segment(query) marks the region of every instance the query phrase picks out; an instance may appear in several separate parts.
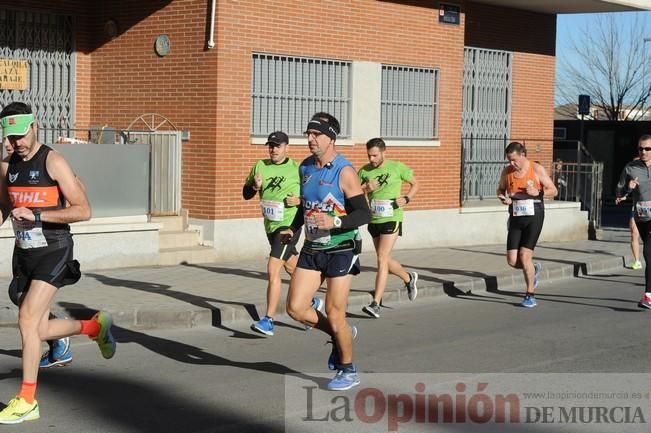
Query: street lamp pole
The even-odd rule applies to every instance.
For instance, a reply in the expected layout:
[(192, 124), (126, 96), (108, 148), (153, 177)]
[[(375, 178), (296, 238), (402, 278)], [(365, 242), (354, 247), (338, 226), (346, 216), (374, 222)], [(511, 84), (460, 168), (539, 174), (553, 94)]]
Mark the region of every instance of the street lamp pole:
[(645, 82), (647, 58), (646, 53), (646, 43), (651, 42), (651, 37), (647, 37), (643, 39), (643, 73), (642, 82), (644, 94), (644, 98), (642, 102), (642, 119), (643, 121), (646, 117), (645, 107), (644, 109), (646, 99), (648, 95)]

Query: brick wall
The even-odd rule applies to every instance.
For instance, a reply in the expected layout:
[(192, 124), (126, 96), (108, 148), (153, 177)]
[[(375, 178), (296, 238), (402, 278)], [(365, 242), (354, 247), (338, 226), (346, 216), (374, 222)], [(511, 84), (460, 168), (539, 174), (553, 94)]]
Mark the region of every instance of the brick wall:
[[(167, 115), (179, 128), (191, 131), (191, 140), (184, 143), (183, 184), (183, 205), (194, 218), (221, 219), (259, 216), (258, 203), (241, 200), (241, 185), (256, 159), (267, 157), (266, 148), (250, 143), (251, 54), (261, 52), (381, 62), (439, 68), (441, 72), (439, 133), (441, 142), (440, 148), (410, 148), (392, 149), (389, 155), (412, 166), (421, 184), (421, 192), (410, 208), (415, 209), (458, 207), (460, 176), (459, 172), (461, 100), (461, 81), (463, 66), (463, 26), (438, 25), (438, 9), (425, 6), (417, 7), (399, 2), (360, 1), (353, 4), (341, 1), (306, 2), (269, 0), (250, 2), (229, 0), (217, 2), (216, 50), (204, 50), (208, 10), (203, 2), (176, 0), (167, 4), (148, 2), (148, 6), (135, 6), (135, 2), (106, 2), (96, 6), (97, 26), (110, 17), (120, 23), (121, 34), (112, 41), (98, 39), (92, 53), (91, 122), (123, 128), (139, 114), (152, 110)], [(152, 51), (154, 38), (158, 33), (168, 33), (172, 43), (171, 55), (160, 59)], [(342, 147), (341, 151), (358, 166), (366, 162), (364, 144)], [(300, 160), (308, 154), (305, 148), (297, 146), (291, 149), (293, 157)]]
[[(218, 118), (223, 122), (217, 126), (218, 137), (230, 136), (231, 140), (216, 140), (220, 155), (230, 148), (229, 155), (239, 155), (220, 175), (224, 181), (220, 186), (225, 197), (232, 198), (233, 204), (218, 209), (219, 217), (259, 216), (257, 204), (239, 200), (242, 181), (255, 160), (267, 156), (264, 147), (249, 145), (249, 124), (251, 57), (252, 52), (276, 53), (440, 68), (440, 120), (439, 127), (441, 143), (440, 148), (391, 148), (388, 152), (389, 157), (399, 159), (414, 168), (415, 174), (421, 185), (421, 190), (410, 209), (432, 209), (458, 206), (460, 175), (459, 171), (462, 70), (463, 66), (463, 26), (438, 25), (438, 9), (427, 6), (414, 6), (410, 2), (341, 1), (301, 2), (278, 1), (252, 2), (223, 1), (218, 3), (219, 28), (218, 35), (219, 71), (229, 71), (218, 76)], [(364, 142), (352, 147), (341, 147), (340, 151), (358, 167), (367, 162)], [(308, 154), (306, 148), (292, 148), (292, 155), (298, 159)]]
[[(192, 217), (209, 218), (214, 216), (214, 204), (217, 195), (216, 182), (217, 177), (216, 118), (217, 52), (206, 50), (207, 2), (193, 1), (151, 1), (144, 2), (120, 1), (97, 2), (95, 8), (96, 25), (100, 30), (108, 19), (114, 19), (118, 26), (118, 36), (110, 41), (103, 33), (97, 33), (91, 62), (92, 78), (91, 123), (104, 124), (124, 129), (144, 113), (156, 113), (166, 117), (179, 129), (191, 131), (191, 140), (183, 142), (182, 187), (183, 207), (190, 209)], [(170, 54), (160, 58), (154, 51), (154, 41), (161, 34), (167, 34), (171, 42)], [(132, 129), (145, 129), (145, 123), (137, 122)]]
[[(413, 168), (422, 188), (409, 209), (440, 209), (460, 206), (460, 149), (464, 44), (515, 51), (512, 136), (526, 139), (552, 137), (555, 17), (459, 1), (463, 11), (460, 26), (438, 24), (437, 2), (324, 0), (307, 2), (293, 0), (217, 1), (216, 49), (206, 49), (210, 1), (189, 0), (154, 0), (143, 2), (116, 0), (87, 2), (79, 1), (57, 2), (57, 8), (77, 17), (77, 127), (106, 124), (123, 130), (141, 114), (155, 112), (168, 117), (179, 129), (190, 131), (191, 139), (183, 143), (183, 205), (193, 218), (222, 219), (260, 216), (255, 200), (246, 202), (241, 198), (241, 184), (256, 159), (267, 157), (266, 147), (250, 143), (251, 54), (255, 52), (321, 57), (438, 68), (440, 72), (439, 125), (440, 148), (389, 148), (388, 157), (401, 160)], [(364, 143), (343, 147), (339, 149), (358, 167), (366, 162)], [(159, 58), (153, 51), (154, 39), (163, 32), (171, 38), (171, 53)], [(118, 23), (118, 36), (111, 40), (102, 31), (108, 18)], [(305, 147), (294, 146), (290, 155), (299, 160), (308, 154)], [(543, 142), (539, 160), (551, 159), (551, 145)], [(51, 2), (29, 0), (24, 5), (51, 7)]]
[(476, 3), (467, 3), (466, 45), (470, 46), (510, 51), (514, 52), (512, 70), (513, 74), (512, 115), (511, 138), (524, 142), (528, 149), (530, 158), (539, 161), (549, 170), (553, 148), (553, 114), (555, 71), (555, 48), (556, 16), (505, 8), (492, 7)]

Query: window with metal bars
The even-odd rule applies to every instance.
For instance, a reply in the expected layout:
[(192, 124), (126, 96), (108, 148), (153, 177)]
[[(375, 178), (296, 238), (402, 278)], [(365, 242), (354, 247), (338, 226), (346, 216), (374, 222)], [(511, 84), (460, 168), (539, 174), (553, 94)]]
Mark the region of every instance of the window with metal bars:
[(302, 136), (309, 118), (316, 112), (327, 112), (336, 117), (341, 125), (340, 137), (349, 137), (350, 100), (351, 62), (335, 60), (255, 53), (252, 59), (252, 90), (251, 135), (265, 137), (272, 131), (281, 130), (292, 136)]
[(382, 65), (381, 96), (381, 134), (384, 138), (407, 139), (432, 139), (438, 136), (437, 128), (439, 71), (434, 69), (404, 66)]

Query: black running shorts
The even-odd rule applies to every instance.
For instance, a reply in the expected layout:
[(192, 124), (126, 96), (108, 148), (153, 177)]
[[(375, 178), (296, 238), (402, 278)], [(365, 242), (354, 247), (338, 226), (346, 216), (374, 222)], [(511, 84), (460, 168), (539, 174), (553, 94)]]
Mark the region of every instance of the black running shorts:
[(402, 221), (390, 221), (383, 223), (369, 223), (367, 228), (372, 238), (376, 238), (381, 235), (389, 235), (393, 234), (397, 232), (399, 236), (402, 236)]
[(544, 208), (541, 206), (535, 206), (535, 214), (532, 216), (510, 216), (508, 222), (507, 250), (516, 250), (522, 247), (532, 250), (535, 248), (543, 227), (544, 217)]
[(12, 301), (17, 305), (19, 297), (28, 290), (32, 280), (44, 281), (58, 288), (76, 283), (81, 275), (78, 261), (73, 259), (73, 242), (55, 249), (50, 247), (31, 249), (25, 249), (15, 248), (12, 260), (13, 279), (9, 288), (9, 294)]
[(299, 256), (297, 267), (310, 270), (317, 270), (326, 278), (344, 276), (348, 274), (355, 275), (359, 274), (361, 269), (358, 256), (351, 250), (328, 253), (326, 252), (316, 251), (303, 249)]
[(285, 261), (287, 261), (291, 256), (299, 254), (295, 246), (300, 238), (300, 230), (291, 237), (284, 236), (279, 232), (288, 228), (280, 228), (275, 231), (267, 234), (267, 237), (271, 247), (270, 256)]

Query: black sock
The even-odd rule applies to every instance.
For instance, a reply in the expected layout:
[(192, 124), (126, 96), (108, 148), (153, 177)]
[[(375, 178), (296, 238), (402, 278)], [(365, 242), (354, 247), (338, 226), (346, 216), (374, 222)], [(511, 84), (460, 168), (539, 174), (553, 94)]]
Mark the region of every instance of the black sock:
[(342, 370), (349, 368), (350, 368), (354, 365), (351, 363), (348, 363), (344, 364), (339, 364), (337, 367)]

